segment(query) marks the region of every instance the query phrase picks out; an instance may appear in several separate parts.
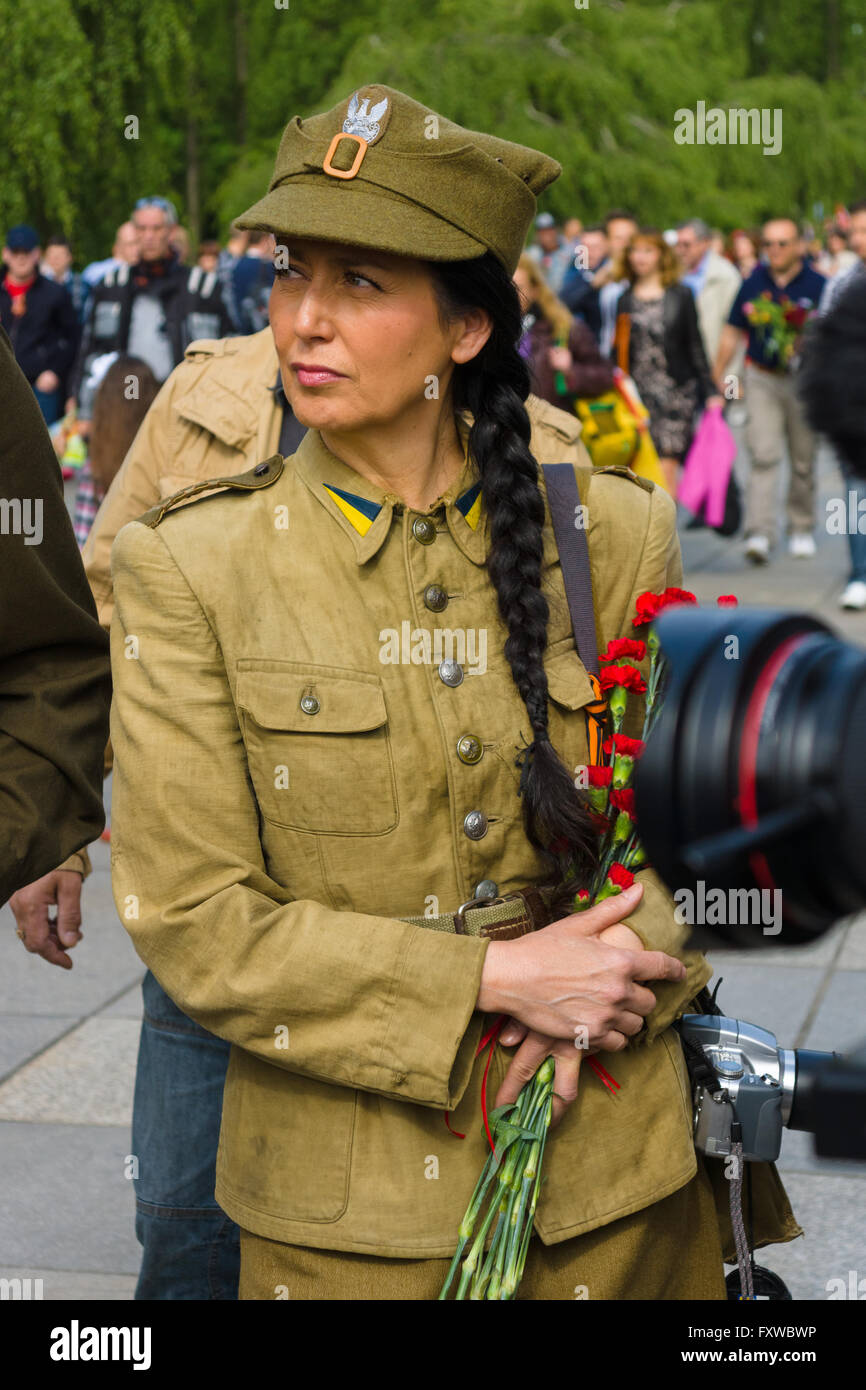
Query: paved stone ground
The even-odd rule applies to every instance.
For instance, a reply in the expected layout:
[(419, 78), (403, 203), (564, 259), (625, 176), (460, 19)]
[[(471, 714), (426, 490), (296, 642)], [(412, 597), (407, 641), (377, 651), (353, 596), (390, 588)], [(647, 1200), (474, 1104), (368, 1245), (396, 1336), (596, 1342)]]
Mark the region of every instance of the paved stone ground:
[[(95, 869), (84, 890), (84, 939), (74, 953), (74, 970), (64, 973), (21, 951), (8, 906), (0, 911), (0, 1276), (42, 1278), (45, 1299), (131, 1299), (138, 1265), (131, 1183), (125, 1176), (139, 1019), (141, 966), (116, 916), (110, 894), (108, 846), (98, 842), (91, 851)], [(866, 1035), (866, 915), (840, 923), (817, 944), (804, 950), (770, 949), (744, 954), (720, 950), (711, 953), (724, 1010), (771, 1028), (782, 1045), (844, 1051)], [(866, 1277), (866, 1165), (815, 1158), (810, 1136), (785, 1132), (780, 1168), (805, 1238), (761, 1252), (758, 1259), (786, 1279), (796, 1299), (826, 1299), (828, 1280)], [(840, 613), (835, 604), (847, 571), (845, 542), (818, 529), (818, 556), (812, 561), (793, 560), (781, 553), (766, 569), (745, 568), (738, 545), (702, 531), (682, 531), (686, 584), (711, 604), (720, 593), (736, 592), (741, 602), (792, 606), (820, 614), (848, 639), (866, 645), (866, 615)], [(845, 495), (831, 458), (821, 455), (819, 518), (827, 495)]]

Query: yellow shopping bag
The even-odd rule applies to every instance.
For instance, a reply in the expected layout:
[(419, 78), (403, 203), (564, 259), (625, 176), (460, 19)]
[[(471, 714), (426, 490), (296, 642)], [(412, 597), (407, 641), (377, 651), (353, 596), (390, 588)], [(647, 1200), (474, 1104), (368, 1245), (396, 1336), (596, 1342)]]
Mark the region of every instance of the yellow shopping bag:
[(649, 430), (649, 416), (633, 382), (620, 368), (614, 368), (614, 390), (592, 399), (581, 399), (575, 402), (575, 410), (583, 425), (582, 437), (594, 465), (600, 467), (615, 465), (628, 467), (662, 487), (667, 486)]
[(630, 466), (636, 474), (647, 478), (665, 490), (669, 490), (665, 476), (660, 465), (658, 455), (649, 431), (649, 413), (643, 403), (632, 378), (617, 368), (614, 373), (615, 379), (615, 389), (623, 403), (623, 407), (630, 415), (637, 425), (639, 441), (635, 456)]

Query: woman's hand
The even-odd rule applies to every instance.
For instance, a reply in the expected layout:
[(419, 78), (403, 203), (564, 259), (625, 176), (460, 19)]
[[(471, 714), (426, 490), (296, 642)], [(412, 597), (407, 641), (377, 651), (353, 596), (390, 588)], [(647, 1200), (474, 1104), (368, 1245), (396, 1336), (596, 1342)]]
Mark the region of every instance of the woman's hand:
[(491, 942), (486, 954), (477, 1006), (483, 1012), (508, 1014), (530, 1028), (553, 1038), (573, 1040), (579, 1034), (591, 1050), (615, 1051), (625, 1048), (627, 1037), (639, 1031), (655, 1004), (655, 997), (642, 981), (685, 978), (685, 967), (677, 959), (662, 952), (630, 949), (601, 939), (601, 933), (634, 910), (641, 897), (642, 885), (635, 884), (633, 888), (581, 913), (572, 915), (538, 932), (513, 941)]
[[(524, 1085), (533, 1077), (538, 1067), (547, 1056), (553, 1056), (555, 1064), (554, 1089), (551, 1129), (559, 1123), (567, 1107), (577, 1096), (580, 1066), (585, 1052), (597, 1049), (581, 1049), (565, 1040), (559, 1040), (531, 1030), (525, 1024), (509, 1017), (497, 1040), (504, 1046), (524, 1044), (513, 1057), (494, 1101), (494, 1108), (515, 1101)], [(599, 940), (626, 949), (640, 951), (646, 949), (637, 933), (622, 923), (615, 923), (599, 932)]]
[(569, 349), (564, 346), (551, 346), (548, 351), (548, 355), (550, 363), (554, 370), (566, 372), (573, 366), (573, 358)]
[(721, 395), (717, 394), (708, 397), (705, 403), (705, 408), (709, 409), (714, 408), (723, 409), (725, 405), (725, 398)]
[(574, 1043), (530, 1030), (509, 1064), (508, 1070), (494, 1100), (493, 1108), (516, 1101), (523, 1087), (531, 1080), (546, 1057), (553, 1057), (555, 1065), (551, 1129), (559, 1123), (567, 1108), (577, 1097), (580, 1067), (586, 1050), (576, 1047)]

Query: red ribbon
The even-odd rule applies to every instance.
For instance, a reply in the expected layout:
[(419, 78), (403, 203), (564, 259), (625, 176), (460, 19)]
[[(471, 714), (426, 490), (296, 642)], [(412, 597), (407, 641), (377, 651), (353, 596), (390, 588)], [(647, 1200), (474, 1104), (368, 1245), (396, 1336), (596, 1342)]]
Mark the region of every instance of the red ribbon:
[[(487, 1102), (487, 1080), (491, 1062), (500, 1033), (506, 1021), (507, 1015), (500, 1015), (485, 1035), (481, 1038), (475, 1053), (476, 1059), (488, 1045), (489, 1051), (482, 1079), (481, 1098), (482, 1113), (485, 1131), (491, 1150), (496, 1152), (489, 1125)], [(588, 1056), (588, 1063), (613, 1097), (621, 1086), (594, 1057)], [(452, 1129), (449, 1119), (449, 1111), (443, 1112), (446, 1125), (450, 1133), (463, 1140), (466, 1135)]]

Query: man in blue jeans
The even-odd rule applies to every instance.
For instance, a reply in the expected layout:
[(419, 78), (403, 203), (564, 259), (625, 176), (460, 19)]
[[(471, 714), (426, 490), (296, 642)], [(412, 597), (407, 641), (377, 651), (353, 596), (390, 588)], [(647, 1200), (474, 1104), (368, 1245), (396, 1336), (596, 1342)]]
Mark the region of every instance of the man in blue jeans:
[[(231, 1044), (207, 1032), (175, 1006), (149, 970), (142, 983), (144, 1008), (136, 1077), (131, 1147), (139, 1162), (136, 1190), (136, 1234), (144, 1252), (135, 1296), (137, 1300), (237, 1300), (240, 1256), (238, 1227), (214, 1202), (215, 1170), (224, 1081)], [(170, 1092), (163, 1082), (171, 1077)]]

